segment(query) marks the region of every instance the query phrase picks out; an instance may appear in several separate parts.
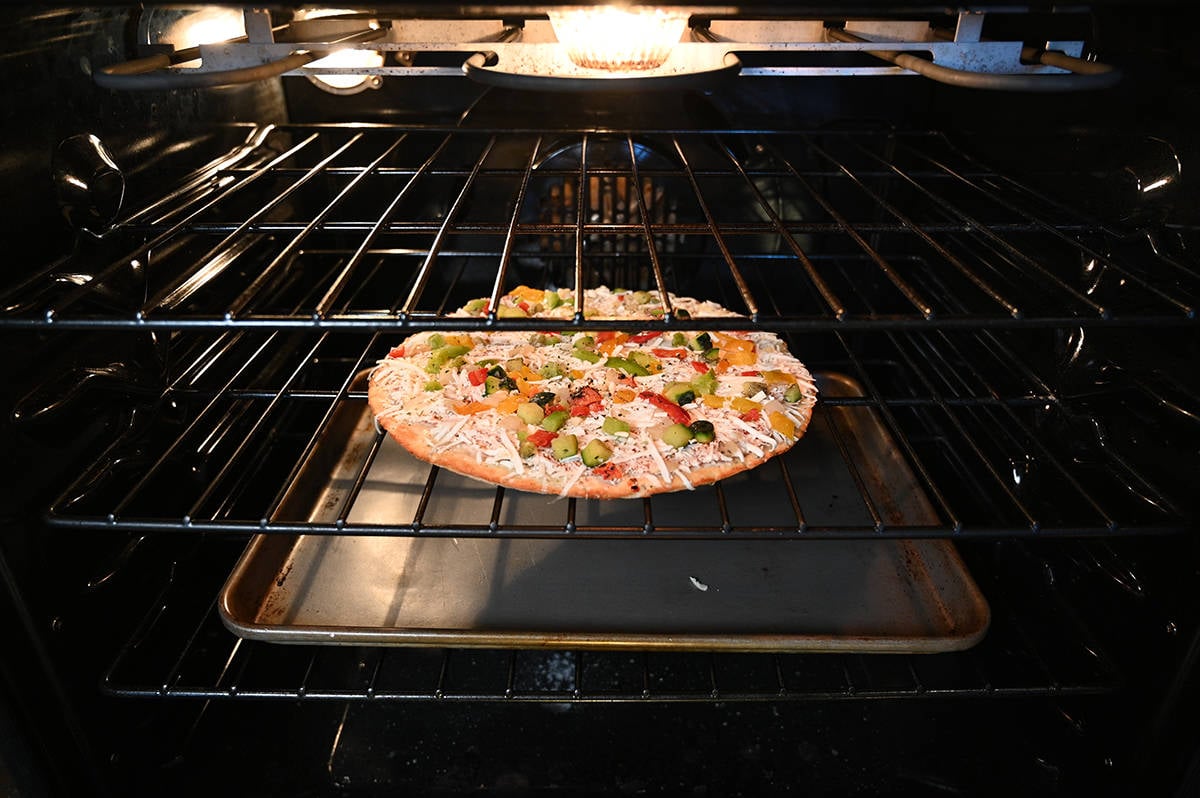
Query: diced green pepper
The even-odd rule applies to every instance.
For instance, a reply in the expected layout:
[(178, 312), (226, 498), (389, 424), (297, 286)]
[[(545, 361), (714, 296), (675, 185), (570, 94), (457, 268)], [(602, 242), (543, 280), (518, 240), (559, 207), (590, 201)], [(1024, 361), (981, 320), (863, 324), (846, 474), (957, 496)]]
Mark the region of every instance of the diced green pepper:
[(693, 435), (689, 427), (681, 423), (674, 423), (662, 431), (662, 440), (674, 448), (682, 448), (692, 441)]
[(573, 346), (578, 349), (592, 349), (595, 345), (595, 338), (590, 335), (583, 335), (573, 341)]
[(586, 349), (575, 348), (572, 353), (575, 357), (588, 362), (593, 363), (599, 362), (601, 360), (602, 356)]
[(556, 432), (564, 426), (569, 417), (568, 411), (564, 410), (559, 410), (554, 412), (547, 414), (541, 422), (541, 427), (546, 430), (552, 432)]
[(430, 380), (425, 384), (424, 389), (426, 391), (438, 391), (443, 390), (443, 385), (439, 381), (435, 380)]
[(428, 373), (436, 373), (451, 360), (464, 354), (470, 349), (466, 346), (458, 345), (445, 345), (432, 352), (430, 360), (425, 369)]
[(668, 399), (677, 404), (682, 405), (692, 402), (695, 398), (695, 392), (690, 383), (684, 382), (671, 382), (663, 389), (663, 395)]
[(431, 349), (439, 349), (445, 345), (445, 339), (443, 335), (435, 332), (429, 336), (428, 341)]
[(672, 337), (672, 346), (681, 347), (687, 345), (687, 339), (683, 332), (675, 332)]
[(704, 420), (696, 420), (690, 424), (688, 428), (697, 442), (703, 443), (712, 442), (715, 438), (715, 429), (711, 422)]
[(471, 300), (466, 304), (465, 309), (467, 312), (474, 313), (482, 312), (487, 307), (488, 301), (487, 299), (479, 298)]
[(659, 368), (660, 364), (657, 358), (647, 352), (639, 350), (635, 350), (628, 355), (629, 359), (648, 370), (653, 371)]
[(605, 367), (614, 368), (620, 370), (631, 376), (648, 376), (650, 373), (645, 367), (629, 359), (622, 357), (609, 357), (605, 362)]
[(604, 442), (598, 439), (593, 439), (585, 446), (581, 452), (581, 459), (585, 466), (592, 467), (598, 466), (609, 460), (612, 455), (612, 449)]
[(560, 434), (553, 439), (551, 443), (551, 448), (555, 457), (561, 461), (578, 454), (578, 442), (577, 437), (573, 434)]
[(630, 432), (630, 425), (625, 421), (621, 419), (609, 416), (605, 418), (602, 427), (603, 432), (610, 435), (624, 434)]

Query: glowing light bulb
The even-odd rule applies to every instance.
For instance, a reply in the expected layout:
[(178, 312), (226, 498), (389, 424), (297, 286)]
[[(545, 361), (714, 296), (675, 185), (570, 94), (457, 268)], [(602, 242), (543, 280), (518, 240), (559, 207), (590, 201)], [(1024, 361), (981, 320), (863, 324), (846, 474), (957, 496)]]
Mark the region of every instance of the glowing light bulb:
[(570, 60), (581, 67), (614, 71), (632, 71), (658, 68), (666, 61), (687, 26), (688, 12), (647, 7), (629, 7), (600, 6), (559, 8), (547, 12), (556, 37), (565, 47)]

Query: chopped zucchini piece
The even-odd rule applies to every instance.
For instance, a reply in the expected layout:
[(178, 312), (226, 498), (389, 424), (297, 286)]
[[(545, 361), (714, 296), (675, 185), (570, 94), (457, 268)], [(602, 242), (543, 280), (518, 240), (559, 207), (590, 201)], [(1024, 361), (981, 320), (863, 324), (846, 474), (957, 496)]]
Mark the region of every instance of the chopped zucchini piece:
[(536, 425), (541, 423), (545, 416), (544, 409), (538, 404), (531, 402), (526, 402), (517, 406), (516, 413), (526, 424)]
[(470, 300), (466, 305), (465, 308), (466, 312), (475, 313), (484, 311), (488, 303), (488, 299), (479, 298)]
[(555, 291), (546, 290), (544, 293), (543, 300), (546, 309), (551, 310), (563, 304), (563, 298)]
[(681, 347), (687, 345), (687, 339), (683, 332), (675, 332), (672, 337), (672, 346)]
[(524, 459), (527, 459), (533, 456), (536, 452), (536, 446), (531, 441), (525, 440), (519, 444), (518, 451), (519, 455)]
[(689, 425), (689, 429), (697, 442), (702, 443), (712, 442), (715, 438), (715, 429), (711, 422), (704, 420), (696, 420)]
[(554, 401), (556, 397), (554, 393), (546, 391), (536, 393), (532, 398), (531, 396), (531, 402), (538, 405), (544, 409), (548, 405)]
[(547, 379), (564, 376), (566, 372), (560, 364), (556, 362), (551, 362), (542, 366), (538, 371), (539, 375)]
[(518, 372), (525, 368), (525, 361), (521, 358), (518, 357), (507, 360), (504, 365), (505, 370), (510, 372), (514, 371)]
[(497, 310), (496, 314), (497, 318), (525, 318), (529, 315), (519, 307), (501, 304)]
[(546, 414), (541, 423), (541, 427), (546, 430), (552, 432), (556, 432), (564, 426), (569, 417), (568, 411), (564, 410), (561, 410)]
[(580, 454), (583, 464), (589, 467), (596, 467), (608, 461), (612, 455), (612, 450), (610, 446), (604, 442), (598, 439), (593, 439), (584, 447)]
[(632, 293), (632, 299), (636, 304), (641, 305), (647, 304), (652, 301), (654, 297), (649, 291), (639, 290)]
[(674, 423), (662, 431), (662, 440), (674, 448), (682, 448), (690, 443), (693, 437), (692, 432), (687, 425), (680, 423)]
[(490, 395), (500, 390), (506, 390), (513, 391), (517, 389), (515, 381), (509, 377), (503, 368), (498, 365), (494, 365), (488, 371), (484, 383), (485, 388), (484, 395)]
[(803, 394), (798, 384), (792, 382), (786, 389), (784, 395), (784, 401), (791, 403), (797, 402), (802, 398)]
[(680, 308), (675, 308), (675, 315), (677, 319), (683, 320), (687, 320), (691, 319), (691, 315), (686, 309)]
[(564, 460), (577, 454), (578, 452), (578, 442), (577, 437), (573, 434), (560, 434), (555, 437), (551, 443), (552, 452), (557, 459)]
[(671, 382), (663, 389), (663, 395), (668, 399), (680, 405), (685, 405), (695, 400), (695, 392), (690, 382)]
[(742, 391), (742, 395), (748, 398), (752, 398), (760, 393), (766, 393), (767, 387), (765, 383), (758, 381), (748, 381), (743, 386)]
[(602, 427), (603, 432), (610, 435), (626, 434), (630, 432), (630, 425), (625, 420), (610, 416), (605, 418)]
[(720, 358), (720, 350), (717, 348), (711, 348), (703, 351), (702, 358), (708, 362), (717, 362)]
[(691, 385), (694, 391), (698, 395), (710, 395), (715, 393), (718, 385), (715, 373), (710, 368), (710, 370), (698, 376), (691, 381)]
[(426, 391), (439, 391), (443, 389), (443, 385), (439, 381), (435, 380), (430, 380), (425, 384), (424, 389)]
[(700, 334), (688, 345), (695, 351), (704, 352), (712, 348), (712, 343), (711, 336), (705, 332)]

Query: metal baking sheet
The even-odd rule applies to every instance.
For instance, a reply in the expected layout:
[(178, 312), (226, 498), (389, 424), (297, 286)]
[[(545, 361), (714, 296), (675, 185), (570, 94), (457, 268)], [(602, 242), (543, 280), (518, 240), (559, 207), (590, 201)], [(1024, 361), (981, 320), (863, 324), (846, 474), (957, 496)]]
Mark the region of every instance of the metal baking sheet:
[[(989, 608), (950, 542), (933, 540), (626, 540), (259, 535), (252, 540), (225, 585), (219, 603), (223, 622), (239, 636), (285, 643), (800, 651), (924, 653), (964, 649), (981, 640), (989, 623)], [(804, 506), (826, 514), (825, 521), (860, 522), (866, 514), (853, 479), (863, 479), (888, 522), (933, 523), (936, 517), (870, 409), (819, 406), (808, 433), (785, 457)], [(335, 419), (279, 512), (306, 521), (330, 521), (374, 440), (372, 419), (364, 406), (355, 418)], [(405, 524), (412, 519), (429, 468), (388, 439), (371, 466), (348, 522)], [(729, 516), (745, 523), (768, 524), (773, 513), (790, 515), (780, 470), (768, 465), (723, 484)], [(497, 491), (484, 484), (442, 471), (424, 517), (427, 523), (476, 523), (491, 517)], [(562, 526), (566, 502), (549, 496), (506, 491), (501, 521)], [(655, 519), (671, 512), (671, 522), (711, 525), (711, 488), (652, 498)], [(577, 501), (576, 523), (638, 524), (643, 501)], [(823, 395), (860, 394), (852, 380), (824, 373), (817, 378)], [(837, 438), (858, 464), (858, 475), (848, 474)]]

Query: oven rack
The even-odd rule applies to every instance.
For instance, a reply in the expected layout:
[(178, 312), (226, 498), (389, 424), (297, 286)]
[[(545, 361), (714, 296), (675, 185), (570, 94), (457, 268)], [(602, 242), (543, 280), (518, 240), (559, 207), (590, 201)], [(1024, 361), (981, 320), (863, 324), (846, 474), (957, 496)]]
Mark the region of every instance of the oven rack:
[[(200, 551), (192, 560), (179, 560), (133, 631), (116, 652), (102, 679), (102, 689), (111, 695), (187, 699), (388, 702), (404, 701), (597, 702), (742, 702), (1096, 695), (1116, 689), (1123, 682), (1118, 667), (1067, 605), (1052, 592), (1040, 587), (1017, 587), (1016, 573), (986, 582), (993, 619), (984, 641), (965, 651), (936, 654), (731, 653), (614, 650), (472, 649), (281, 644), (238, 638), (222, 625), (213, 595), (226, 568), (210, 567), (213, 551)], [(220, 549), (228, 564), (229, 540)]]
[[(235, 330), (185, 341), (165, 357), (169, 373), (166, 391), (145, 401), (161, 411), (140, 416), (50, 506), (47, 520), (57, 527), (94, 531), (397, 535), (467, 537), (764, 539), (1056, 536), (1106, 536), (1174, 533), (1189, 529), (1187, 453), (1171, 453), (1171, 431), (1194, 423), (1200, 398), (1164, 371), (1099, 368), (1091, 358), (1078, 376), (1057, 387), (1041, 377), (1030, 354), (1054, 341), (1049, 332), (931, 330), (923, 332), (793, 334), (788, 345), (832, 386), (852, 384), (855, 392), (824, 390), (807, 439), (757, 470), (754, 484), (730, 480), (693, 491), (618, 502), (622, 513), (593, 513), (600, 502), (543, 500), (537, 522), (519, 515), (520, 493), (474, 483), (475, 511), (462, 515), (463, 480), (435, 467), (422, 467), (410, 488), (416, 503), (383, 520), (353, 515), (373, 466), (395, 443), (370, 425), (363, 381), (367, 369), (395, 343), (389, 336), (303, 331), (288, 335)], [(919, 520), (898, 514), (888, 484), (896, 481), (879, 463), (895, 461), (931, 508)], [(319, 518), (293, 506), (296, 498), (327, 496), (330, 510)], [(1125, 438), (1135, 438), (1152, 456), (1137, 457)], [(1123, 425), (1111, 429), (1098, 420), (1118, 413)], [(859, 443), (855, 429), (875, 430)]]
[[(248, 127), (246, 145), (188, 174), (156, 175), (156, 185), (173, 186), (122, 217), (111, 233), (5, 292), (0, 326), (65, 329), (154, 328), (409, 330), (423, 328), (562, 327), (544, 320), (448, 319), (444, 314), (476, 295), (496, 296), (523, 282), (569, 286), (610, 283), (690, 294), (719, 292), (746, 318), (715, 320), (714, 327), (789, 330), (925, 329), (1194, 324), (1200, 268), (1133, 232), (1112, 228), (1016, 177), (990, 169), (936, 133), (881, 130), (497, 130), (372, 124)], [(297, 281), (309, 288), (310, 301), (291, 305), (279, 299)], [(447, 273), (466, 272), (457, 292), (443, 293)], [(1049, 175), (1070, 195), (1078, 175)], [(369, 286), (351, 302), (340, 301), (355, 284)], [(578, 314), (572, 324), (585, 329), (598, 325)]]

